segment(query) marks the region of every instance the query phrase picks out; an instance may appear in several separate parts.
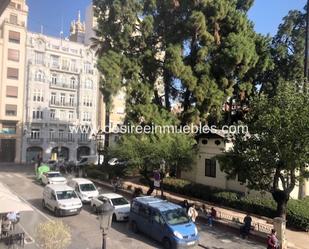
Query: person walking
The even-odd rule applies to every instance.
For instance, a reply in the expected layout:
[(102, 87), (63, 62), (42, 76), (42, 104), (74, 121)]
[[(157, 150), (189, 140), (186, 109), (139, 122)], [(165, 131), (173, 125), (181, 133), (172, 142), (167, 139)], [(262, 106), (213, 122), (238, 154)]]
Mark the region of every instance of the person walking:
[(276, 236), (276, 231), (277, 230), (273, 229), (272, 228), (271, 233), (272, 234), (268, 235), (267, 244), (267, 249), (279, 249), (280, 245), (278, 238)]
[(194, 223), (195, 222), (198, 215), (198, 212), (197, 212), (195, 204), (193, 204), (188, 210), (188, 215), (191, 219)]
[(244, 221), (244, 225), (240, 228), (242, 237), (244, 238), (248, 237), (249, 233), (250, 233), (252, 220), (251, 216), (250, 216), (248, 212), (247, 214), (244, 218), (243, 223)]
[(215, 208), (213, 207), (212, 206), (210, 214), (208, 216), (208, 222), (210, 227), (214, 226), (213, 225), (213, 220), (217, 218), (217, 212)]

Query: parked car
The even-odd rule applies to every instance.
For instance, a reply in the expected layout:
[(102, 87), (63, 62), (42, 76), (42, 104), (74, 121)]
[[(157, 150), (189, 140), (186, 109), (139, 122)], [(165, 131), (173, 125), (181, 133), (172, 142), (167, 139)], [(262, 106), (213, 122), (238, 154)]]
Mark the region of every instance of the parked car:
[(196, 246), (198, 243), (199, 237), (197, 228), (193, 222), (191, 221), (182, 207), (173, 203), (155, 197), (147, 196), (145, 197), (138, 197), (133, 199), (130, 214), (130, 223), (133, 231), (136, 232), (140, 231), (144, 233), (163, 244), (164, 248), (183, 248)]
[(94, 184), (90, 180), (83, 178), (74, 178), (68, 182), (68, 185), (74, 189), (83, 203), (89, 203), (93, 198), (98, 196), (99, 194), (99, 192)]
[(52, 185), (50, 184), (44, 187), (42, 204), (43, 208), (47, 208), (53, 212), (54, 212), (55, 216), (62, 216), (78, 214), (80, 213), (82, 206), (81, 200), (78, 197), (75, 191), (70, 187), (66, 185), (62, 184)]
[(87, 156), (82, 156), (80, 160), (76, 162), (76, 166), (79, 167), (83, 166), (92, 165), (90, 164), (98, 165), (98, 156), (96, 155), (91, 155)]
[(98, 208), (102, 205), (104, 199), (107, 199), (109, 202), (114, 208), (113, 220), (118, 221), (123, 221), (128, 220), (130, 211), (130, 204), (128, 200), (126, 199), (121, 195), (113, 193), (105, 193), (107, 194), (102, 194), (96, 197), (91, 200), (91, 206), (94, 212), (98, 212)]
[(62, 176), (60, 172), (58, 171), (50, 171), (42, 174), (41, 178), (42, 184), (46, 185), (49, 184), (66, 184), (67, 182), (66, 178)]
[(127, 163), (126, 161), (118, 159), (119, 158), (113, 158), (109, 160), (108, 163), (110, 166), (119, 166), (126, 165)]

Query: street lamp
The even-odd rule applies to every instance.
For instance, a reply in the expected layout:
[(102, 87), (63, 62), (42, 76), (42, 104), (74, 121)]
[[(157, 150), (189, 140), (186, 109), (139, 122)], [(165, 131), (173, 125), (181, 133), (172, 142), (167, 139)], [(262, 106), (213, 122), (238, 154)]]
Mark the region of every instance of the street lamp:
[(102, 154), (103, 149), (104, 135), (102, 130), (100, 130), (96, 133), (98, 134), (93, 134), (92, 137), (95, 142), (96, 142), (96, 146), (98, 155), (98, 166), (101, 166), (101, 162), (103, 161), (102, 158), (103, 155)]
[(99, 216), (100, 228), (102, 231), (103, 238), (102, 245), (102, 249), (106, 249), (106, 243), (107, 233), (110, 227), (111, 227), (113, 214), (114, 212), (114, 208), (109, 202), (107, 199), (103, 199), (103, 203), (99, 208)]

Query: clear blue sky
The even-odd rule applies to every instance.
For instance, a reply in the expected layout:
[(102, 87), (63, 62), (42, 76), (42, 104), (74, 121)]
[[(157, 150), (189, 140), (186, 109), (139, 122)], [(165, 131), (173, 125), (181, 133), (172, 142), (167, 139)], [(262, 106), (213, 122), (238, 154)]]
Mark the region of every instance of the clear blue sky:
[[(39, 32), (42, 24), (44, 27), (44, 33), (53, 36), (59, 36), (62, 25), (65, 36), (69, 34), (70, 21), (77, 18), (78, 10), (81, 10), (82, 19), (84, 20), (85, 8), (90, 4), (91, 0), (26, 0), (29, 7), (29, 21), (28, 26), (31, 31)], [(283, 17), (292, 9), (297, 9), (301, 10), (305, 6), (306, 0), (255, 0), (255, 3), (249, 14), (250, 19), (254, 22), (256, 31), (261, 33), (274, 35)]]

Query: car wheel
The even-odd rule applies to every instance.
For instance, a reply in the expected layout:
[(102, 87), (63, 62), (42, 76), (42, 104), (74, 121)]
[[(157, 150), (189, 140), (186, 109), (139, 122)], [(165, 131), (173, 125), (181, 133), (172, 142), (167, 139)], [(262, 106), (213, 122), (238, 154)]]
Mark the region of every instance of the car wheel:
[(45, 210), (46, 206), (45, 201), (43, 198), (42, 202), (42, 206)]
[(117, 222), (117, 217), (115, 213), (114, 213), (112, 217), (112, 221)]
[(132, 230), (135, 234), (138, 233), (139, 229), (138, 231), (138, 227), (135, 221), (132, 221), (131, 224), (131, 228)]
[(98, 210), (95, 204), (94, 206), (93, 204), (92, 209), (95, 214), (99, 213), (98, 212)]
[(164, 249), (171, 249), (172, 247), (170, 240), (168, 238), (164, 238), (163, 241), (163, 245)]
[(60, 210), (56, 208), (55, 208), (54, 212), (56, 217), (60, 217)]

